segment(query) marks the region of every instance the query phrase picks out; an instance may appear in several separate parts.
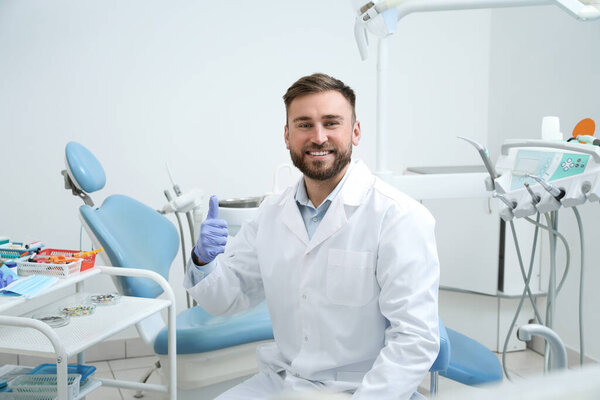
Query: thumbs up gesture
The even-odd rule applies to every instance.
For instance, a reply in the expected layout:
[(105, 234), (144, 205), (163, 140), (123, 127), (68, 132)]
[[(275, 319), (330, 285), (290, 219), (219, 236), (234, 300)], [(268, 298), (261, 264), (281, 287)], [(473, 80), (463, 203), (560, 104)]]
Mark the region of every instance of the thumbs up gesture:
[(217, 255), (224, 252), (228, 234), (227, 221), (218, 218), (219, 208), (217, 195), (212, 195), (209, 201), (209, 210), (206, 220), (202, 223), (200, 231), (200, 236), (193, 251), (200, 262), (205, 264), (209, 263), (215, 259)]

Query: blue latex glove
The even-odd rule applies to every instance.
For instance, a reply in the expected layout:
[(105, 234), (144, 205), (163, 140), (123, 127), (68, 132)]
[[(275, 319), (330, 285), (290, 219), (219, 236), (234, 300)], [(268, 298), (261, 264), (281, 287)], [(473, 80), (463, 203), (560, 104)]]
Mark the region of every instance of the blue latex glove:
[(7, 286), (15, 280), (13, 276), (11, 274), (4, 272), (1, 268), (0, 271), (0, 288), (3, 288)]
[(209, 263), (213, 261), (217, 255), (224, 252), (228, 234), (227, 221), (218, 218), (219, 208), (217, 196), (213, 195), (209, 201), (209, 209), (207, 217), (201, 226), (199, 239), (194, 248), (194, 252), (197, 258), (204, 263)]

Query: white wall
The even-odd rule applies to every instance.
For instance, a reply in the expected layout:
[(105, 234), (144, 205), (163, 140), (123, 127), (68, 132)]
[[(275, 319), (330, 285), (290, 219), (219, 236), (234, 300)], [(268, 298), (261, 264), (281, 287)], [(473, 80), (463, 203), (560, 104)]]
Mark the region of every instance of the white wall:
[[(76, 210), (82, 202), (64, 190), (60, 170), (64, 168), (64, 145), (74, 139), (91, 149), (103, 164), (107, 175), (106, 188), (92, 196), (98, 204), (111, 193), (125, 193), (158, 209), (164, 202), (162, 190), (170, 186), (164, 165), (168, 160), (177, 182), (184, 190), (196, 187), (223, 197), (258, 195), (270, 191), (273, 168), (289, 159), (283, 143), (284, 108), (281, 97), (289, 85), (302, 75), (319, 71), (331, 74), (350, 84), (358, 94), (357, 112), (363, 128), (363, 139), (355, 154), (375, 168), (375, 90), (376, 40), (372, 40), (370, 60), (361, 63), (353, 36), (354, 15), (350, 1), (265, 1), (260, 3), (235, 0), (225, 2), (148, 0), (101, 0), (78, 2), (62, 0), (0, 1), (0, 130), (4, 172), (6, 176), (0, 198), (0, 234), (19, 240), (42, 239), (49, 247), (78, 248), (80, 227)], [(410, 166), (477, 163), (477, 155), (466, 145), (453, 138), (458, 134), (486, 140), (489, 56), (489, 10), (408, 16), (391, 42), (392, 86), (390, 129), (396, 133), (389, 150), (394, 171)], [(177, 260), (170, 276), (182, 306), (181, 263)]]
[[(541, 117), (548, 115), (560, 116), (562, 132), (568, 137), (579, 120), (589, 117), (600, 123), (600, 49), (600, 22), (577, 22), (555, 6), (514, 10), (493, 10), (491, 21), (491, 44), (489, 118), (488, 124), (490, 152), (497, 157), (502, 142), (509, 138), (540, 138)], [(600, 300), (600, 293), (595, 289), (600, 280), (600, 274), (597, 267), (600, 260), (600, 253), (595, 242), (600, 233), (596, 223), (600, 214), (600, 208), (597, 202), (580, 207), (584, 223), (587, 252), (584, 305), (586, 346), (586, 354), (600, 360), (600, 345), (595, 339), (600, 328), (600, 319), (594, 311)], [(579, 239), (573, 213), (569, 210), (563, 210), (560, 215), (559, 229), (570, 241), (572, 258), (571, 271), (558, 298), (555, 328), (567, 345), (579, 350), (578, 324), (579, 258)], [(564, 265), (564, 256), (560, 257), (558, 266)], [(564, 253), (559, 244), (559, 255)], [(547, 271), (548, 265), (543, 265), (543, 271)], [(545, 234), (544, 244), (548, 243)]]

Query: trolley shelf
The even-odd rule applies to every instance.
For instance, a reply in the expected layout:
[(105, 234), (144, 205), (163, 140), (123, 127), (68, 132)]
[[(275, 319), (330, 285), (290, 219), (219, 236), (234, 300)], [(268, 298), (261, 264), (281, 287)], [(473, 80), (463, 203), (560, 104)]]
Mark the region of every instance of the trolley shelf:
[[(167, 308), (170, 304), (170, 300), (140, 298), (123, 296), (117, 304), (104, 306), (97, 306), (94, 313), (90, 315), (71, 317), (70, 323), (62, 327), (54, 328), (64, 346), (68, 357), (75, 355), (92, 345), (100, 342), (155, 313)], [(15, 327), (0, 327), (0, 352), (51, 357), (55, 355), (55, 351), (47, 337), (41, 332), (33, 328)], [(56, 302), (42, 309), (55, 311), (66, 304), (80, 304), (83, 293), (79, 293)], [(22, 316), (29, 317), (39, 311), (33, 311)]]

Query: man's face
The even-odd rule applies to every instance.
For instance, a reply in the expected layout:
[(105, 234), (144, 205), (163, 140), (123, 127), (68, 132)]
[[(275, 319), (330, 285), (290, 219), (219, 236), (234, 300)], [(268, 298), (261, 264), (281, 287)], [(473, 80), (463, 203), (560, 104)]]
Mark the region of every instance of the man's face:
[(322, 181), (337, 177), (346, 167), (350, 161), (352, 152), (352, 145), (358, 145), (360, 138), (360, 125), (359, 121), (353, 122), (351, 105), (338, 91), (327, 91), (319, 93), (302, 96), (293, 100), (288, 108), (288, 124), (285, 128), (285, 142), (295, 166), (308, 178)]

